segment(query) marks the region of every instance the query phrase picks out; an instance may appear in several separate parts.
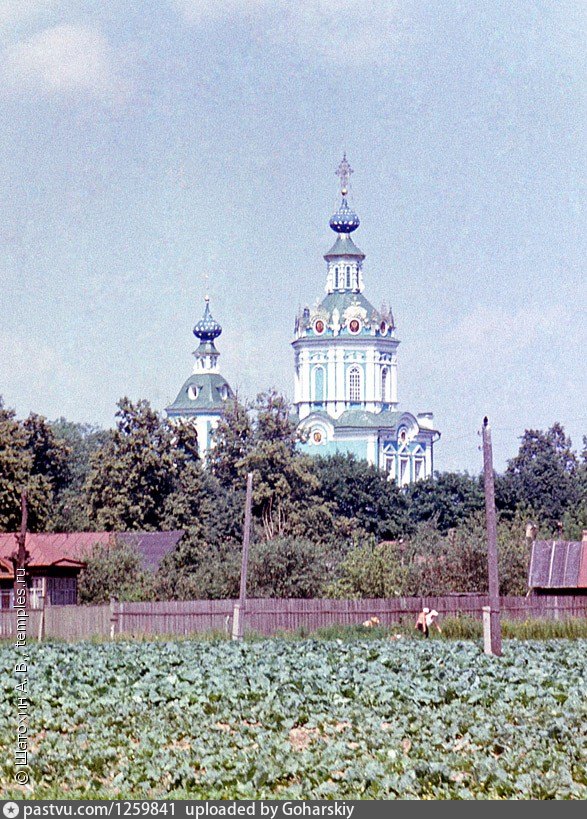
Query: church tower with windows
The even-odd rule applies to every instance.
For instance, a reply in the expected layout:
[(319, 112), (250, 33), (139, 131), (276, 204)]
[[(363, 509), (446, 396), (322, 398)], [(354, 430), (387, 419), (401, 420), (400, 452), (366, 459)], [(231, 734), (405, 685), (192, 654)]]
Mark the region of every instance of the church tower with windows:
[(306, 307), (296, 319), (293, 342), (295, 365), (294, 405), (307, 440), (302, 446), (310, 454), (352, 453), (384, 470), (401, 486), (431, 476), (433, 468), (433, 444), (441, 436), (434, 427), (432, 413), (412, 414), (398, 410), (397, 361), (398, 340), (391, 307), (374, 308), (364, 295), (363, 266), (365, 255), (357, 246), (351, 235), (359, 228), (360, 219), (349, 203), (349, 182), (352, 171), (345, 155), (337, 170), (340, 181), (341, 204), (330, 220), (330, 227), (335, 233), (334, 244), (324, 256), (327, 266), (325, 296), (312, 308)]
[(212, 434), (222, 415), (227, 400), (235, 397), (228, 383), (219, 372), (218, 363), (219, 354), (214, 342), (222, 332), (222, 327), (211, 315), (208, 296), (206, 296), (204, 317), (195, 324), (193, 332), (200, 343), (194, 354), (195, 361), (192, 375), (184, 383), (174, 402), (165, 409), (169, 419), (192, 420), (196, 427), (199, 453), (204, 460), (213, 443)]

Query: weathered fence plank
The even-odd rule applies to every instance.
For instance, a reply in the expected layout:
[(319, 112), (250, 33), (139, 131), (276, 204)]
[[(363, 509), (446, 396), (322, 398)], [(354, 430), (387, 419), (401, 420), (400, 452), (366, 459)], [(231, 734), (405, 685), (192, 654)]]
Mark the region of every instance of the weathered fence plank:
[[(45, 615), (45, 637), (72, 640), (88, 639), (92, 637), (109, 638), (114, 623), (116, 635), (186, 635), (214, 631), (230, 633), (235, 600), (199, 600), (141, 603), (114, 603), (110, 606), (48, 606)], [(411, 597), (383, 599), (341, 600), (315, 599), (248, 599), (245, 625), (247, 630), (266, 635), (303, 628), (309, 631), (332, 625), (357, 625), (372, 616), (377, 616), (383, 626), (412, 621), (424, 606), (438, 611), (441, 616), (470, 616), (481, 620), (483, 606), (489, 605), (488, 595), (467, 594), (442, 597)], [(528, 597), (501, 597), (501, 610), (504, 619), (562, 619), (587, 616), (587, 596), (536, 595)], [(12, 610), (0, 610), (0, 638), (12, 638), (15, 632), (16, 618)], [(28, 633), (36, 640), (40, 610), (30, 610)]]

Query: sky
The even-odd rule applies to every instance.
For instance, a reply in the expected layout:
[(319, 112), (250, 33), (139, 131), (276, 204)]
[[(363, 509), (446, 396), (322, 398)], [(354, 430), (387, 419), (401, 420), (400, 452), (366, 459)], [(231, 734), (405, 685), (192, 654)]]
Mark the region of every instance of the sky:
[(108, 0), (1, 0), (0, 17), (0, 394), (21, 418), (31, 412), (112, 427), (119, 398), (147, 398), (159, 411), (172, 401), (192, 369), (193, 325), (202, 315), (205, 292), (224, 331), (218, 342), (221, 372), (244, 399), (272, 386), (293, 397), (293, 327), (296, 310), (323, 296), (326, 268), (322, 255), (333, 242), (327, 221), (338, 205), (338, 181), (334, 172), (345, 150), (353, 167), (352, 202), (362, 221), (355, 240), (365, 253), (365, 295), (376, 305), (391, 303), (398, 328), (400, 409), (414, 412), (432, 411), (443, 437), (435, 447), (435, 468), (478, 473), (482, 466), (478, 432), (485, 414), (492, 424), (495, 465), (500, 471), (516, 453), (523, 430), (562, 423), (578, 449), (587, 430), (585, 208), (587, 62), (585, 58), (587, 4), (569, 0), (442, 0)]

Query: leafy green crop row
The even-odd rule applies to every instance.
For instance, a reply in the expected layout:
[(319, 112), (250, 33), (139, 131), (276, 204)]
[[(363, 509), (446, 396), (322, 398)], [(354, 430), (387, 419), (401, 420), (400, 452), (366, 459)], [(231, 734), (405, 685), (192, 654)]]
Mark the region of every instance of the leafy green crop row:
[(32, 646), (29, 681), (32, 719), (30, 727), (31, 784), (21, 789), (14, 783), (13, 748), (16, 731), (15, 649), (5, 646), (0, 649), (4, 694), (0, 708), (0, 787), (6, 797), (61, 798), (189, 797), (194, 798), (560, 798), (586, 799), (585, 747), (587, 707), (583, 689), (586, 673), (585, 642), (507, 643), (503, 658), (486, 657), (473, 642), (288, 642), (277, 640), (251, 643), (123, 643)]

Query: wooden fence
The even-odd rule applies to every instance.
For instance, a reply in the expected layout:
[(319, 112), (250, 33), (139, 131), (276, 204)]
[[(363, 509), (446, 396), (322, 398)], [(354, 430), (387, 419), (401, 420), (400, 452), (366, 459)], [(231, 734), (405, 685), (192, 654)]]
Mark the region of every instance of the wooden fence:
[[(29, 610), (27, 633), (30, 639), (37, 639), (41, 625), (45, 639), (79, 640), (97, 637), (106, 639), (119, 635), (186, 635), (214, 631), (231, 632), (234, 600), (201, 600), (184, 602), (116, 603), (109, 606), (49, 606), (44, 613), (44, 623), (40, 622), (40, 610)], [(324, 626), (359, 624), (371, 616), (378, 616), (383, 627), (404, 622), (412, 623), (423, 606), (438, 610), (441, 617), (466, 615), (481, 619), (483, 606), (488, 605), (488, 596), (472, 594), (441, 597), (423, 597), (350, 600), (256, 599), (248, 600), (244, 624), (247, 630), (267, 635), (304, 628), (309, 632)], [(501, 611), (504, 619), (564, 619), (587, 616), (587, 596), (536, 596), (526, 597), (501, 597)], [(16, 631), (15, 612), (2, 610), (0, 614), (0, 638), (13, 638)]]

